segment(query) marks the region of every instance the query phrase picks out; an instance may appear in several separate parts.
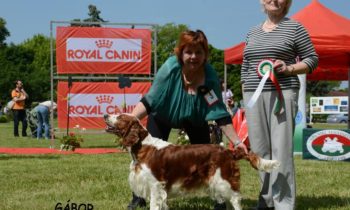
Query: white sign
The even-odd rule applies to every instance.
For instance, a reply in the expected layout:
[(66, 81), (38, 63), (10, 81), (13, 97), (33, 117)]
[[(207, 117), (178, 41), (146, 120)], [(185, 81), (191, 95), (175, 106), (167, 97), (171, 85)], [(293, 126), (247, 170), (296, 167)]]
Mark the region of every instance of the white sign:
[(125, 102), (124, 99), (124, 94), (70, 94), (70, 104), (69, 111), (71, 117), (103, 117), (104, 114), (113, 114), (120, 113), (124, 108), (133, 109), (140, 100), (143, 94), (125, 94)]
[(342, 97), (338, 96), (340, 97), (311, 97), (310, 100), (310, 114), (333, 114), (348, 113), (348, 97)]
[(69, 63), (69, 61), (99, 62), (142, 62), (142, 53), (142, 39), (125, 39), (115, 38), (111, 39), (99, 38), (67, 38), (67, 44), (66, 59)]

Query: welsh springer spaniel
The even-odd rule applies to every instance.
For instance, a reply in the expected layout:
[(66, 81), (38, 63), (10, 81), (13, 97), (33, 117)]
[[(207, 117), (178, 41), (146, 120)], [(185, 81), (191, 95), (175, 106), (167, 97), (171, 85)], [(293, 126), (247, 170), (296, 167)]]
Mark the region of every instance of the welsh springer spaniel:
[(230, 151), (218, 145), (208, 144), (178, 146), (151, 136), (136, 117), (129, 114), (122, 114), (118, 115), (104, 115), (107, 126), (106, 131), (117, 135), (122, 138), (122, 145), (126, 147), (131, 154), (132, 160), (130, 167), (129, 182), (132, 191), (139, 196), (150, 200), (150, 209), (155, 210), (168, 209), (166, 202), (168, 196), (173, 196), (187, 194), (198, 195), (199, 192), (206, 192), (211, 198), (219, 203), (226, 202), (227, 209), (234, 207), (235, 210), (241, 210), (241, 196), (239, 192), (240, 184), (240, 174), (238, 160), (243, 159), (248, 160), (253, 168), (269, 172), (279, 166), (279, 162), (275, 160), (266, 160), (259, 157), (253, 153), (246, 154), (241, 150)]

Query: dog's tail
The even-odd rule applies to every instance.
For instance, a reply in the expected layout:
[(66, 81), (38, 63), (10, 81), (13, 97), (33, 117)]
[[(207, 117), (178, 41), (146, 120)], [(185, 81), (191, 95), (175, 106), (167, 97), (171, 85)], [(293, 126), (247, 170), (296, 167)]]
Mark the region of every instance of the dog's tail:
[(252, 167), (258, 170), (264, 171), (266, 172), (270, 172), (274, 169), (278, 168), (280, 164), (279, 161), (275, 160), (270, 160), (264, 159), (260, 157), (256, 154), (251, 151), (247, 154), (241, 149), (239, 148), (233, 151), (233, 155), (235, 160), (245, 159), (249, 161)]

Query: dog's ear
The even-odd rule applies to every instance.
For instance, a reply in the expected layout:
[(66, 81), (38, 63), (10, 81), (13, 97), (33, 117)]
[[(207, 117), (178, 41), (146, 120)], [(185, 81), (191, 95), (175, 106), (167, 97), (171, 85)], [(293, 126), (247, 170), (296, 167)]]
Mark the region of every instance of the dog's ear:
[(146, 130), (142, 127), (142, 128), (139, 133), (139, 136), (141, 140), (145, 139), (148, 135), (148, 131)]
[(134, 145), (140, 141), (141, 141), (147, 137), (148, 133), (148, 131), (141, 125), (139, 120), (136, 117), (130, 121), (130, 127), (128, 133), (124, 136), (122, 144), (127, 147), (130, 146)]
[(131, 129), (130, 132), (124, 137), (122, 141), (122, 145), (126, 147), (130, 147), (136, 144), (140, 139), (137, 133), (132, 131)]
[(137, 122), (133, 125), (135, 125), (135, 128), (133, 129), (138, 130), (135, 132), (137, 132), (139, 137), (141, 141), (147, 137), (149, 133), (148, 132), (141, 124), (141, 123), (138, 119)]

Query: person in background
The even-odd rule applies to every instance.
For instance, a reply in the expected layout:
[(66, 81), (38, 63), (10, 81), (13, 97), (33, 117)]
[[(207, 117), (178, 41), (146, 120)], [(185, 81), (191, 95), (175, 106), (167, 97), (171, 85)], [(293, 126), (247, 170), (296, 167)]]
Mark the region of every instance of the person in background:
[(227, 108), (227, 109), (231, 116), (233, 116), (233, 111), (232, 113), (234, 106), (234, 102), (233, 98), (234, 94), (232, 93), (231, 89), (226, 88), (226, 91), (225, 88), (226, 85), (223, 80), (220, 81), (221, 85), (221, 92), (223, 100)]
[[(300, 84), (297, 74), (311, 73), (318, 65), (318, 59), (308, 33), (300, 23), (286, 17), (293, 0), (260, 0), (263, 10), (266, 14), (266, 20), (249, 31), (246, 38), (246, 43), (243, 56), (243, 62), (241, 70), (241, 78), (246, 117), (248, 125), (248, 129), (249, 139), (252, 151), (265, 158), (278, 160), (281, 164), (279, 168), (269, 173), (261, 172), (260, 177), (262, 185), (256, 209), (295, 210), (296, 189), (293, 153), (293, 136), (295, 125), (294, 119), (298, 111), (297, 103)], [(270, 71), (274, 71), (280, 88), (276, 88), (273, 78), (268, 79), (264, 85), (261, 93), (251, 107), (246, 106), (252, 99), (253, 94), (258, 88), (263, 76), (258, 74), (261, 66), (268, 67)]]
[(239, 109), (238, 104), (239, 103), (235, 102), (232, 98), (232, 101), (229, 102), (229, 109), (230, 107), (232, 117), (234, 117), (234, 116), (238, 110)]
[[(237, 147), (241, 148), (247, 153), (247, 147), (241, 142), (233, 128), (231, 117), (227, 110), (222, 98), (220, 82), (216, 72), (207, 62), (209, 54), (207, 38), (201, 30), (195, 31), (186, 31), (181, 33), (175, 51), (176, 56), (170, 57), (162, 66), (158, 72), (149, 91), (134, 108), (132, 114), (140, 119), (148, 116), (147, 129), (152, 136), (167, 141), (172, 128), (184, 129), (188, 135), (191, 144), (210, 144), (210, 139), (208, 121), (215, 120), (229, 140)], [(145, 205), (144, 199), (133, 195), (133, 199), (127, 209), (134, 209), (138, 206)], [(216, 203), (214, 209), (226, 209), (225, 204), (220, 204)]]
[(27, 131), (26, 133), (27, 128), (27, 124), (25, 106), (25, 100), (29, 97), (25, 90), (24, 90), (22, 81), (20, 80), (16, 80), (18, 81), (15, 81), (16, 88), (12, 90), (11, 94), (12, 98), (12, 99), (15, 103), (12, 109), (13, 113), (14, 125), (14, 136), (17, 137), (19, 136), (19, 132), (18, 129), (20, 120), (22, 123), (22, 135), (23, 137), (27, 136)]
[(46, 102), (39, 103), (39, 105), (34, 108), (37, 113), (37, 138), (38, 140), (42, 138), (42, 130), (44, 127), (44, 133), (45, 139), (50, 139), (50, 125), (49, 120), (50, 112), (51, 112), (57, 108), (57, 104), (54, 102), (48, 101), (44, 101)]
[(226, 85), (223, 80), (220, 81), (221, 85), (221, 92), (224, 103), (228, 103), (227, 104), (231, 101), (233, 101), (233, 97), (234, 95), (232, 91), (230, 90), (232, 89), (226, 88), (226, 91), (225, 88)]

